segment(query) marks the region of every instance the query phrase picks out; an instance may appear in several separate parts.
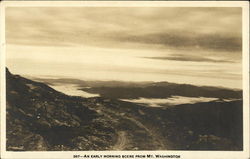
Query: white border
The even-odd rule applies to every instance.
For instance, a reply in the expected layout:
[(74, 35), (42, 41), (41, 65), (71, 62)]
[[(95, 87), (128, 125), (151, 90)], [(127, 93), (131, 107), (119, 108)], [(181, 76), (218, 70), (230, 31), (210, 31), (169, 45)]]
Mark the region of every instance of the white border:
[[(33, 158), (58, 158), (62, 159), (67, 158), (73, 158), (73, 155), (78, 155), (91, 154), (98, 155), (105, 154), (118, 155), (145, 154), (154, 154), (177, 155), (181, 155), (181, 158), (190, 159), (221, 158), (230, 159), (245, 159), (249, 158), (249, 88), (249, 3), (245, 1), (175, 1), (104, 1), (9, 1), (7, 2), (1, 2), (1, 43), (0, 47), (1, 51), (0, 57), (1, 63), (1, 122), (1, 158), (15, 159), (16, 158), (26, 158), (24, 159)], [(5, 150), (6, 146), (6, 132), (5, 134), (6, 127), (5, 123), (6, 119), (6, 107), (5, 76), (5, 7), (34, 7), (36, 6), (57, 7), (242, 7), (242, 18), (243, 26), (242, 30), (243, 44), (243, 63), (243, 104), (244, 102), (243, 110), (243, 114), (244, 118), (243, 122), (244, 130), (243, 136), (244, 140), (244, 151), (72, 151), (68, 152), (64, 151), (54, 151), (44, 152), (40, 151), (26, 152), (10, 152)]]

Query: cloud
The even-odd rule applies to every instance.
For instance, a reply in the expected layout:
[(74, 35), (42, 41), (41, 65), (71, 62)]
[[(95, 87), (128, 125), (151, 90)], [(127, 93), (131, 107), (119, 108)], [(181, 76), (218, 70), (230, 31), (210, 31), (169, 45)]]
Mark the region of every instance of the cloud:
[(157, 45), (162, 45), (166, 47), (178, 48), (182, 49), (183, 48), (206, 49), (208, 50), (229, 51), (241, 51), (242, 44), (241, 43), (241, 38), (239, 37), (234, 37), (229, 35), (211, 34), (213, 35), (207, 34), (195, 34), (175, 33), (167, 33), (164, 32), (160, 33), (153, 34), (139, 35), (123, 35), (119, 37), (116, 38), (121, 41), (131, 42), (142, 43), (152, 45), (156, 44)]
[(118, 7), (79, 7), (75, 8), (59, 7), (10, 7), (6, 9), (6, 37), (7, 43), (13, 44), (32, 45), (50, 45), (54, 46), (69, 45), (93, 45), (101, 47), (128, 47), (137, 48), (136, 45), (143, 45), (144, 48), (157, 47), (172, 47), (178, 49), (188, 48), (208, 50), (227, 51), (241, 51), (241, 9), (236, 7), (232, 8), (215, 7), (203, 8), (194, 8), (184, 7), (180, 8), (170, 7)]
[(142, 57), (145, 58), (149, 59), (162, 60), (166, 60), (179, 61), (183, 61), (198, 62), (211, 62), (215, 63), (219, 62), (219, 63), (223, 62), (224, 63), (234, 63), (233, 61), (225, 60), (218, 60), (210, 58), (198, 56), (188, 55), (189, 56), (181, 55), (177, 55), (179, 54), (171, 56), (163, 57)]

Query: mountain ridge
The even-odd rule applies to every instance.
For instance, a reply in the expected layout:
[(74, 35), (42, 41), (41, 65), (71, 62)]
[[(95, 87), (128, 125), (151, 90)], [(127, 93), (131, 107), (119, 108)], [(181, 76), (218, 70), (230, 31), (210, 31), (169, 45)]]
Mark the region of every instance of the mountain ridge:
[(181, 84), (166, 82), (167, 81), (161, 82), (133, 82), (111, 81), (87, 81), (76, 79), (48, 79), (36, 78), (35, 80), (47, 83), (47, 84), (52, 85), (59, 83), (62, 84), (74, 84), (78, 86), (80, 90), (90, 93), (95, 94), (100, 94), (102, 97), (120, 99), (137, 99), (141, 97), (148, 98), (167, 98), (173, 96), (197, 97), (202, 96), (200, 97), (205, 97), (226, 98), (226, 99), (233, 98), (238, 98), (236, 99), (242, 98), (242, 90), (236, 90), (227, 88), (223, 88), (208, 86), (196, 86), (189, 84)]

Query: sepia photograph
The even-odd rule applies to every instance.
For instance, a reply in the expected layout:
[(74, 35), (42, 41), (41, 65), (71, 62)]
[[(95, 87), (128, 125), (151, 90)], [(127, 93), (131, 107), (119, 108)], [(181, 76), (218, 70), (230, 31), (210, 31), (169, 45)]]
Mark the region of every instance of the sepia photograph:
[(6, 152), (38, 152), (60, 151), (65, 152), (72, 151), (76, 152), (89, 151), (175, 151), (211, 151), (216, 152), (223, 151), (242, 152), (249, 149), (244, 146), (245, 142), (244, 133), (244, 121), (247, 117), (243, 115), (249, 96), (244, 97), (244, 91), (249, 91), (249, 85), (244, 86), (244, 67), (248, 67), (244, 61), (243, 46), (244, 37), (243, 22), (243, 8), (239, 6), (220, 7), (174, 6), (114, 6), (110, 5), (99, 6), (37, 6), (11, 6), (5, 7), (4, 14), (4, 45), (4, 65), (0, 73), (4, 72), (4, 88), (6, 100), (1, 96), (1, 112), (4, 125), (4, 147)]

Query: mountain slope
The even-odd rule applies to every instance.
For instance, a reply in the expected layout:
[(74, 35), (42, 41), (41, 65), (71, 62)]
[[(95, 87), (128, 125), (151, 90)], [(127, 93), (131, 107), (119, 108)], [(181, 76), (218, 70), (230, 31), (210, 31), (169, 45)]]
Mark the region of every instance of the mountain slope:
[[(86, 107), (79, 98), (67, 96), (61, 93), (56, 91), (44, 84), (29, 80), (16, 75), (12, 75), (7, 69), (6, 79), (7, 77), (7, 150), (65, 150), (108, 149), (111, 143), (113, 143), (114, 130), (111, 121)], [(103, 133), (102, 138), (95, 137)], [(100, 125), (97, 128), (96, 125)]]
[[(42, 83), (32, 81), (17, 75), (13, 75), (7, 70), (6, 78), (7, 82), (7, 150), (13, 151), (54, 150), (104, 150), (159, 149), (166, 149), (165, 145), (158, 146), (158, 137), (153, 136), (149, 129), (144, 126), (140, 122), (135, 120), (133, 116), (129, 117), (115, 110), (106, 108), (107, 104), (107, 99), (101, 98), (83, 99), (85, 98), (68, 96), (53, 89)], [(108, 106), (114, 105), (119, 107), (119, 102), (108, 101)], [(140, 135), (134, 135), (137, 130)], [(145, 141), (148, 144), (140, 144)]]
[(154, 108), (123, 101), (101, 97), (87, 98), (68, 96), (62, 93), (56, 91), (45, 84), (27, 79), (17, 75), (12, 75), (7, 69), (6, 78), (7, 108), (6, 112), (7, 118), (7, 150), (12, 151), (35, 151), (66, 150), (70, 151), (87, 150), (183, 150), (242, 150), (242, 100), (228, 102), (220, 101), (208, 102), (193, 104), (178, 105), (174, 107), (160, 108)]

